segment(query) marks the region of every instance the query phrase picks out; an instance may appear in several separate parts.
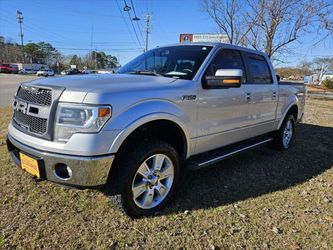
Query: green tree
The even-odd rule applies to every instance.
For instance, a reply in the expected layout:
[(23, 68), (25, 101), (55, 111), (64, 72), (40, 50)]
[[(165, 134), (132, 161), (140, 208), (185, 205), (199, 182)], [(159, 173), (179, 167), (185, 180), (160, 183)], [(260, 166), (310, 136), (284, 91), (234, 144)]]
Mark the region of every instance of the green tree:
[(69, 63), (71, 65), (76, 65), (78, 68), (82, 66), (82, 62), (81, 57), (80, 57), (77, 55), (73, 55), (70, 60)]
[(44, 63), (48, 64), (53, 52), (57, 50), (51, 45), (51, 44), (43, 42), (38, 42), (40, 43), (30, 43), (26, 44), (23, 48), (23, 51), (28, 59), (30, 63)]
[(108, 60), (106, 62), (107, 68), (114, 68), (119, 66), (118, 58), (115, 56), (109, 55), (108, 54), (106, 59)]

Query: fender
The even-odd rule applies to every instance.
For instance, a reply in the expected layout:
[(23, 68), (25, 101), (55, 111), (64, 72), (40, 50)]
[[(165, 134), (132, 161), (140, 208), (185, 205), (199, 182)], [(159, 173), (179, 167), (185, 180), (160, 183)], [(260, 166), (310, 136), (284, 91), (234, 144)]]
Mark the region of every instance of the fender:
[(279, 130), (287, 114), (292, 106), (297, 105), (295, 106), (299, 107), (299, 100), (297, 96), (295, 95), (293, 95), (288, 97), (282, 109), (283, 111), (281, 118), (278, 123), (277, 130)]
[(107, 130), (120, 130), (120, 132), (117, 136), (113, 141), (108, 152), (112, 153), (116, 153), (122, 144), (125, 140), (134, 130), (143, 125), (147, 123), (152, 121), (163, 120), (167, 120), (172, 122), (179, 126), (185, 135), (187, 147), (187, 157), (190, 155), (191, 149), (190, 139), (191, 137), (187, 128), (186, 124), (192, 121), (176, 104), (166, 100), (148, 100), (138, 103), (129, 107), (126, 111), (122, 112), (117, 116), (111, 119), (105, 128)]

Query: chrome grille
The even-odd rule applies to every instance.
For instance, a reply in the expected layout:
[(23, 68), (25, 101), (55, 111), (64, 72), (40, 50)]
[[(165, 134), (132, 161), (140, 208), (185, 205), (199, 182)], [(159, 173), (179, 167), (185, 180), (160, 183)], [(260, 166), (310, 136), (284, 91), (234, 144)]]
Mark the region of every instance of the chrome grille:
[(36, 104), (48, 106), (50, 106), (52, 102), (52, 90), (48, 89), (40, 88), (33, 89), (29, 89), (24, 87), (20, 87), (19, 92), (18, 90), (17, 97), (18, 97), (23, 100)]
[[(37, 134), (43, 135), (47, 133), (48, 125), (48, 117), (37, 117), (41, 115), (40, 111), (44, 106), (44, 109), (51, 109), (49, 108), (52, 104), (52, 90), (44, 88), (35, 87), (27, 86), (21, 86), (18, 91), (17, 95), (14, 102), (14, 110), (13, 119), (16, 125), (22, 129), (26, 131)], [(31, 110), (34, 110), (33, 114), (30, 113)], [(29, 105), (34, 105), (32, 107)]]
[(24, 128), (30, 131), (31, 132), (39, 134), (43, 134), (47, 132), (47, 119), (36, 117), (29, 115), (23, 113), (19, 111), (14, 111), (14, 120), (19, 126)]
[(65, 88), (57, 86), (47, 87), (43, 87), (46, 85), (41, 85), (39, 86), (35, 83), (31, 84), (27, 84), (22, 84), (19, 89), (13, 101), (13, 110), (14, 108), (12, 125), (17, 129), (24, 133), (28, 134), (35, 137), (42, 138), (48, 140), (52, 140), (54, 131), (53, 124), (53, 116), (54, 118), (58, 101)]

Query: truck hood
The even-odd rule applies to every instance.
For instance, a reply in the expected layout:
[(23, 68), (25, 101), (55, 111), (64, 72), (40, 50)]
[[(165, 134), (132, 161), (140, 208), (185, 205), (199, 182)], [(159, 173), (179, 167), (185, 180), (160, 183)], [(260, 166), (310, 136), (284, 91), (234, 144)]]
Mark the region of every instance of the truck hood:
[(124, 74), (107, 74), (99, 75), (80, 75), (56, 77), (42, 78), (23, 84), (31, 86), (43, 86), (65, 90), (61, 96), (60, 101), (69, 102), (82, 102), (88, 93), (103, 94), (109, 94), (119, 92), (127, 92), (145, 90), (155, 90), (167, 87), (171, 83), (178, 79), (157, 76)]
[(58, 77), (42, 78), (26, 83), (29, 85), (40, 86), (59, 87), (64, 88), (68, 91), (72, 91), (89, 92), (102, 90), (103, 91), (118, 91), (138, 89), (145, 88), (152, 88), (171, 83), (177, 79), (172, 78), (155, 76), (123, 74), (105, 74), (103, 75), (86, 75), (68, 76)]

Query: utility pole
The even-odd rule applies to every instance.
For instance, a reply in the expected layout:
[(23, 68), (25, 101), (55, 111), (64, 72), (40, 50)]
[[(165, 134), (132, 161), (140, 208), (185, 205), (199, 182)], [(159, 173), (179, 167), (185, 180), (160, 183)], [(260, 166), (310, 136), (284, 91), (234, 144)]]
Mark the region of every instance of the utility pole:
[[(94, 59), (93, 50), (93, 39), (94, 27), (92, 24), (91, 31), (91, 39), (90, 50), (90, 54), (92, 61), (93, 59), (94, 69), (96, 69), (96, 64)], [(87, 68), (88, 66), (88, 61), (87, 63)]]
[(22, 31), (23, 15), (21, 11), (17, 10), (16, 18), (19, 24), (20, 29), (20, 33), (19, 35), (21, 39), (21, 45), (23, 49), (23, 36), (24, 36)]
[(146, 25), (146, 31), (145, 29), (146, 33), (145, 47), (145, 51), (144, 49), (145, 53), (148, 49), (148, 36), (150, 32), (150, 17), (151, 17), (148, 13), (145, 17)]

